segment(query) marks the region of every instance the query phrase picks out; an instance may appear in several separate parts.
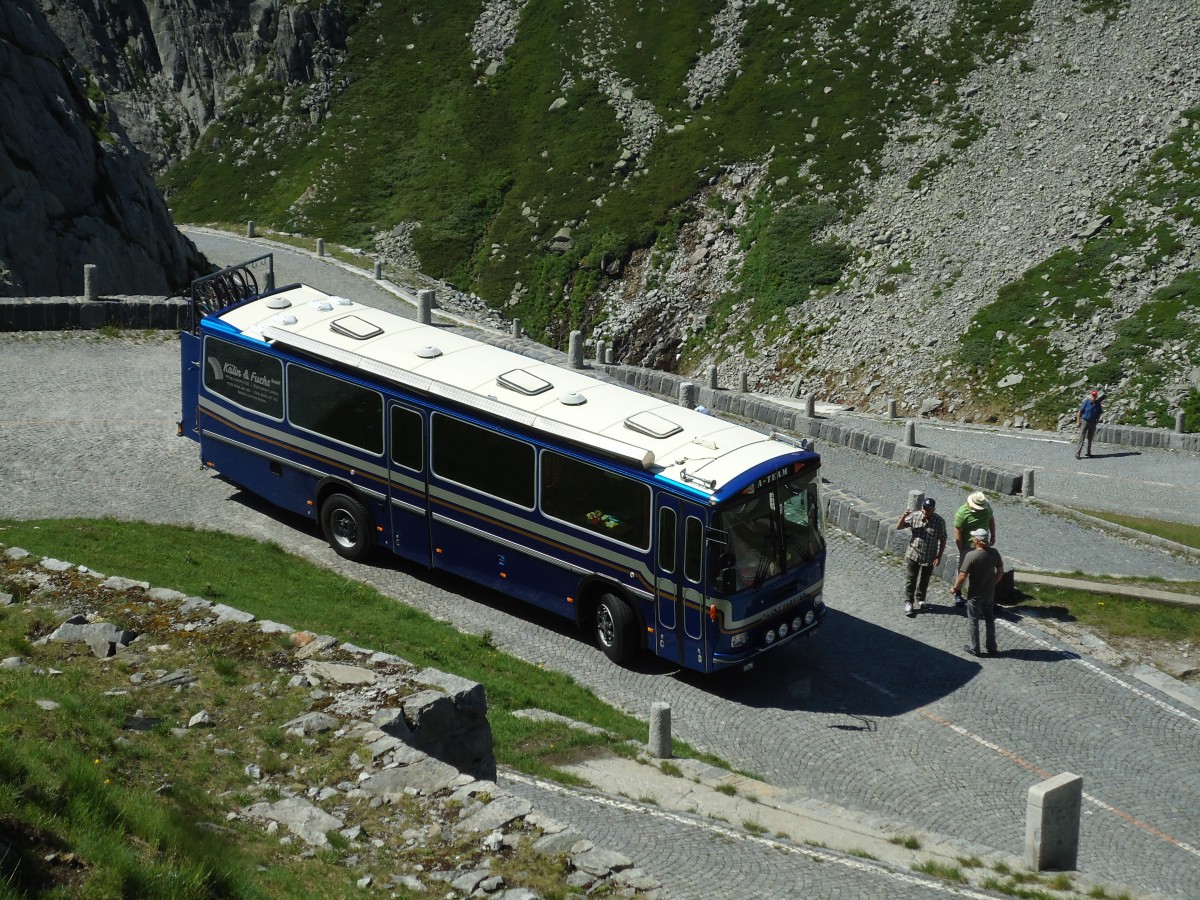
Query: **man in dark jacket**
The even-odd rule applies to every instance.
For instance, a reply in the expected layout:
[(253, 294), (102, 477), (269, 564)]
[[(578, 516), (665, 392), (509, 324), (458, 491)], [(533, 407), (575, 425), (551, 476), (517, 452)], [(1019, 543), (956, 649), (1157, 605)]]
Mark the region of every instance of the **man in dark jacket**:
[(1092, 458), (1092, 444), (1097, 424), (1103, 412), (1101, 400), (1097, 390), (1093, 389), (1081, 404), (1077, 414), (1077, 425), (1081, 430), (1075, 458), (1080, 459), (1086, 443), (1086, 454), (1087, 458)]

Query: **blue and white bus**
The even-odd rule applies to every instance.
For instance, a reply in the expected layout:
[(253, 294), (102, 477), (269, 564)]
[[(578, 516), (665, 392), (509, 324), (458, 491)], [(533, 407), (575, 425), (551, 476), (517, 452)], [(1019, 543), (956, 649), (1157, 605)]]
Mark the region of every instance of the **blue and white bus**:
[(703, 673), (740, 666), (817, 628), (825, 614), (822, 592), (825, 561), (819, 456), (801, 442), (763, 433), (590, 376), (298, 284), (254, 295), (219, 308), (194, 301), (192, 328), (181, 332), (182, 416), (179, 432), (199, 442), (202, 465), (242, 488), (312, 520), (338, 554), (357, 561), (379, 548), (431, 568), (442, 569), (575, 620), (619, 664), (643, 650)]

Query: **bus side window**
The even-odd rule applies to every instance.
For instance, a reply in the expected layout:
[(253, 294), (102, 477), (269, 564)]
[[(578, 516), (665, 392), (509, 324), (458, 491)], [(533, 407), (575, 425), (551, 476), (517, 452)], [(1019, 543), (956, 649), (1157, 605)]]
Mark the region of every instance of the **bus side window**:
[(391, 410), (391, 459), (396, 464), (415, 471), (421, 471), (423, 467), (423, 422), (420, 414), (413, 410), (394, 405)]
[(700, 519), (693, 517), (687, 517), (685, 525), (685, 541), (684, 574), (688, 581), (699, 583), (701, 579), (703, 551), (703, 536), (704, 530)]
[(659, 509), (658, 552), (659, 568), (661, 572), (669, 574), (675, 571), (677, 554), (676, 533), (677, 517), (675, 511), (667, 506)]

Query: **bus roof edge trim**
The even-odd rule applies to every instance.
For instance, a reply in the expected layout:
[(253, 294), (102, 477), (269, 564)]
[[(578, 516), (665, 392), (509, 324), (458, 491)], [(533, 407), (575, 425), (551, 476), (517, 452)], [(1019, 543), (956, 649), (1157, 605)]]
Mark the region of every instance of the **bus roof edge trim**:
[(324, 357), (413, 389), (425, 392), (517, 422), (536, 430), (551, 434), (639, 466), (646, 471), (655, 464), (654, 452), (603, 435), (530, 413), (492, 398), (479, 395), (388, 364), (366, 359), (359, 355), (276, 327), (265, 327), (262, 334), (265, 339), (287, 345), (316, 356)]

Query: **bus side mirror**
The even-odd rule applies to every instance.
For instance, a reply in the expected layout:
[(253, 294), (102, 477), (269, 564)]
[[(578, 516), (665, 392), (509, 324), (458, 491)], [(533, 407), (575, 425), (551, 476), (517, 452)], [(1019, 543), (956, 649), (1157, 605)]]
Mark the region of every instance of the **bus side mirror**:
[(736, 576), (735, 561), (732, 554), (726, 553), (721, 555), (719, 562), (719, 577), (718, 582), (723, 593), (730, 594), (736, 590)]

